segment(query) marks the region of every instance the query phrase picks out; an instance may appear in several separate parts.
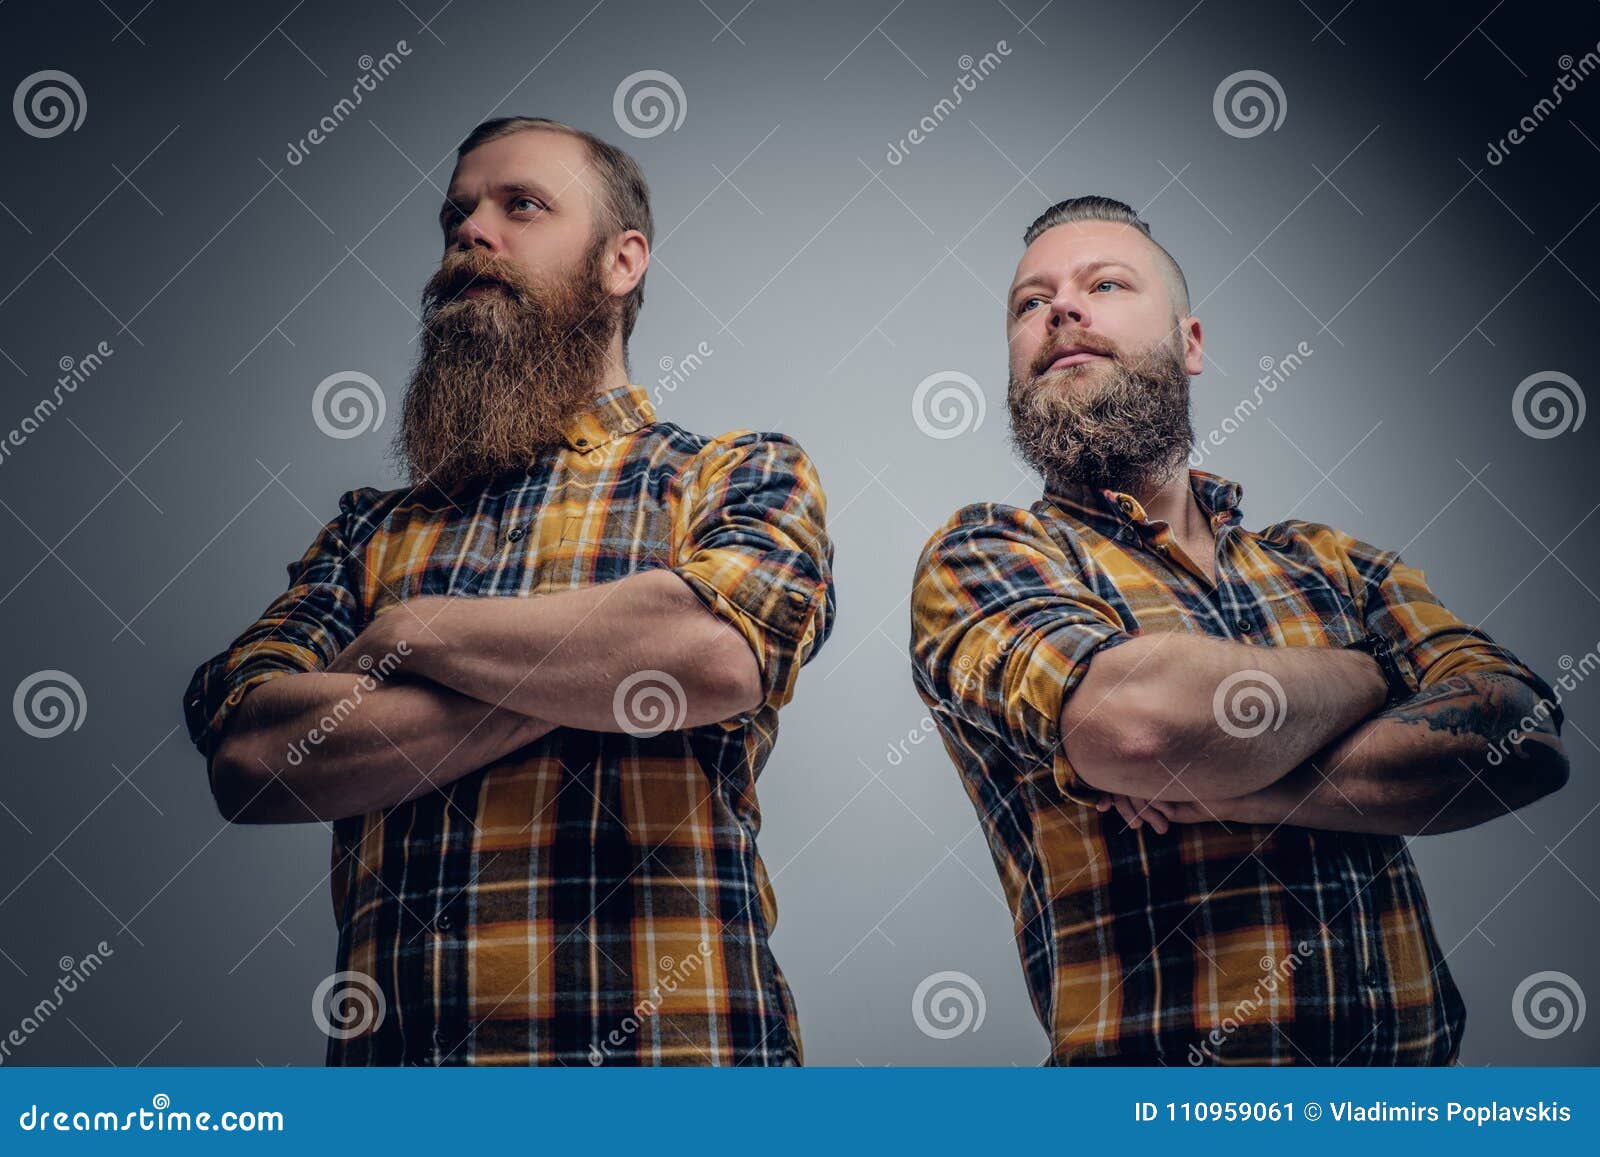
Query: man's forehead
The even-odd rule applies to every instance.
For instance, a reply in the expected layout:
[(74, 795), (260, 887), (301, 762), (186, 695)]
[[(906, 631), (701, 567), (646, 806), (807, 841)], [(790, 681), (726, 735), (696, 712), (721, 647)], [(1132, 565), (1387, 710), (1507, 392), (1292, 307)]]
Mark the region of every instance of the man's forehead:
[(538, 183), (552, 197), (565, 200), (581, 189), (593, 192), (594, 170), (586, 143), (568, 133), (538, 129), (519, 131), (478, 146), (458, 160), (446, 194), (453, 199), (505, 182), (529, 181)]
[(1067, 221), (1042, 232), (1027, 249), (1019, 261), (1013, 281), (1014, 286), (1031, 278), (1063, 274), (1098, 263), (1117, 262), (1139, 270), (1148, 268), (1152, 260), (1152, 245), (1140, 231), (1122, 222), (1090, 221)]

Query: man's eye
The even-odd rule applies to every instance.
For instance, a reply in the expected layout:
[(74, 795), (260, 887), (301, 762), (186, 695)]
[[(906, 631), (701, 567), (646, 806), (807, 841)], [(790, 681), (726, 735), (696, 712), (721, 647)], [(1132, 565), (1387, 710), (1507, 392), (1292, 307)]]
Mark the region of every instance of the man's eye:
[(536, 199), (528, 196), (519, 196), (512, 201), (513, 211), (517, 211), (516, 207), (524, 203), (542, 209), (544, 205)]
[(1032, 296), (1020, 302), (1016, 310), (1016, 314), (1020, 315), (1028, 311), (1030, 307), (1036, 303), (1040, 303), (1043, 299), (1037, 296)]
[(1111, 286), (1121, 288), (1120, 283), (1110, 279), (1105, 279), (1095, 285), (1093, 290), (1098, 291), (1105, 286)]

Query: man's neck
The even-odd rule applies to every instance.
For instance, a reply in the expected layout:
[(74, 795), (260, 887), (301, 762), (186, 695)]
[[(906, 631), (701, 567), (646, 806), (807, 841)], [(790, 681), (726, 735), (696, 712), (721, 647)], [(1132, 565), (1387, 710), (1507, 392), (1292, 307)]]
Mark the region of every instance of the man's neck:
[(1182, 541), (1195, 541), (1211, 535), (1210, 521), (1193, 494), (1187, 467), (1181, 466), (1163, 481), (1135, 491), (1134, 495), (1143, 507), (1149, 521), (1165, 521), (1175, 536)]

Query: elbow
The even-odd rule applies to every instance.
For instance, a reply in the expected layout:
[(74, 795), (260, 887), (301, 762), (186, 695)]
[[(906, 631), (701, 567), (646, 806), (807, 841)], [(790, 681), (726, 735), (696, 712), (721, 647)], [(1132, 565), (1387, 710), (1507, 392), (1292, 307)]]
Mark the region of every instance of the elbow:
[(231, 733), (214, 752), (209, 763), (209, 774), (212, 797), (221, 819), (231, 824), (250, 825), (271, 822), (262, 812), (261, 803), (264, 797), (263, 785), (253, 770), (260, 765), (247, 752), (241, 736)]
[(1063, 715), (1064, 749), (1080, 779), (1095, 790), (1150, 798), (1173, 780), (1175, 771), (1182, 766), (1185, 744), (1169, 710), (1138, 690), (1124, 690), (1113, 699), (1107, 698), (1074, 719), (1074, 695)]
[(714, 713), (719, 721), (756, 710), (764, 700), (761, 671), (754, 652), (746, 640), (732, 630), (721, 630), (718, 634), (713, 653), (704, 667), (709, 684), (705, 690), (709, 702), (715, 705)]
[(1536, 754), (1521, 768), (1524, 799), (1522, 803), (1531, 803), (1564, 788), (1570, 779), (1570, 762), (1563, 747), (1558, 743), (1538, 748)]

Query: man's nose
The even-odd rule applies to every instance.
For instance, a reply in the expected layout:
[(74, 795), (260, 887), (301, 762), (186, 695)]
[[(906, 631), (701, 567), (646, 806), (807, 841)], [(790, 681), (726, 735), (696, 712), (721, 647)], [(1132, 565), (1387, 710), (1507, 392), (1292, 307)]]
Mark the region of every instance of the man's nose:
[(494, 252), (498, 251), (499, 243), (491, 233), (474, 216), (461, 223), (457, 230), (456, 237), (456, 245), (463, 250), (481, 248)]

